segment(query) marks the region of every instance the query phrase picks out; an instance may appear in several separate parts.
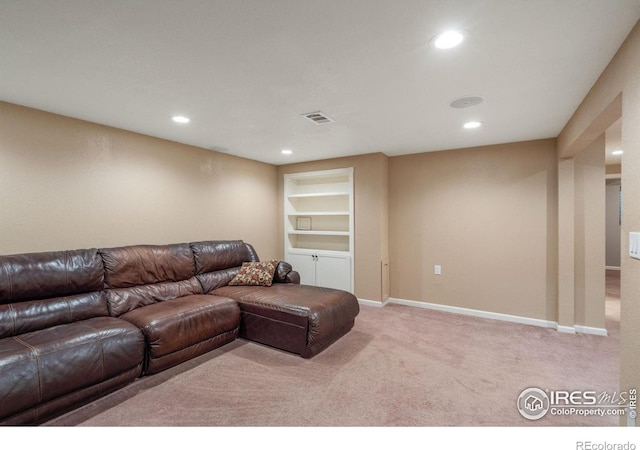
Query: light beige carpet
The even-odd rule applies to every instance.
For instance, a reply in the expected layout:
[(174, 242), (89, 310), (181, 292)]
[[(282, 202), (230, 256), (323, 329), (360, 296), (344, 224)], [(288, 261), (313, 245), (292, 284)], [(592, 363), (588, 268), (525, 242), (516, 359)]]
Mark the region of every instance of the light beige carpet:
[[(609, 337), (560, 333), (554, 330), (390, 304), (382, 308), (362, 306), (354, 329), (324, 352), (309, 360), (243, 340), (238, 340), (220, 349), (157, 375), (141, 379), (119, 391), (51, 422), (46, 425), (115, 426), (329, 426), (333, 427), (354, 426), (618, 426), (619, 417), (546, 416), (538, 421), (530, 421), (520, 415), (516, 406), (518, 396), (526, 388), (608, 391), (619, 391), (619, 367), (618, 320), (615, 297), (607, 303)], [(615, 280), (609, 287), (609, 295), (616, 295)]]

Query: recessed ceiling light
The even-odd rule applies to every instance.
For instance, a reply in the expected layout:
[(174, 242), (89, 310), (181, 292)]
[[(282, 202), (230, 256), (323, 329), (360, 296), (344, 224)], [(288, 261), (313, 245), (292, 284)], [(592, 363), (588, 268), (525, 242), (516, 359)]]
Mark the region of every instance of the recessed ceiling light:
[(622, 150), (617, 150), (612, 152), (612, 155), (621, 155), (625, 152)]
[(182, 124), (191, 122), (189, 121), (191, 120), (187, 117), (183, 116), (174, 116), (173, 115), (172, 120), (177, 123), (182, 123)]
[(439, 49), (447, 49), (452, 48), (460, 44), (464, 40), (464, 36), (461, 32), (454, 30), (450, 30), (437, 35), (431, 41), (433, 46)]
[(471, 121), (466, 123), (462, 126), (466, 129), (473, 129), (481, 127), (483, 124), (483, 122), (479, 121)]
[(288, 149), (283, 149), (282, 151), (281, 149), (281, 154), (286, 155), (290, 155), (294, 152), (292, 150)]

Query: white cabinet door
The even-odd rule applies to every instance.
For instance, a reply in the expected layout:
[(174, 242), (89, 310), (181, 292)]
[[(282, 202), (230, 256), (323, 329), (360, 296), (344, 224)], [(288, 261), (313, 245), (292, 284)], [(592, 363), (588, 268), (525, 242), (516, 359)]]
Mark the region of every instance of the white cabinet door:
[(310, 254), (302, 254), (290, 253), (287, 257), (287, 262), (292, 265), (294, 271), (297, 271), (300, 275), (300, 284), (316, 286), (316, 278), (315, 273), (316, 269), (315, 258)]
[(349, 291), (351, 290), (350, 281), (350, 271), (349, 256), (330, 256), (319, 254), (316, 259), (316, 285), (319, 286)]
[(300, 274), (300, 284), (325, 287), (343, 290), (351, 292), (350, 259), (349, 255), (338, 255), (324, 254), (320, 252), (308, 253), (300, 253), (290, 252), (287, 257), (287, 261), (292, 265), (293, 269)]

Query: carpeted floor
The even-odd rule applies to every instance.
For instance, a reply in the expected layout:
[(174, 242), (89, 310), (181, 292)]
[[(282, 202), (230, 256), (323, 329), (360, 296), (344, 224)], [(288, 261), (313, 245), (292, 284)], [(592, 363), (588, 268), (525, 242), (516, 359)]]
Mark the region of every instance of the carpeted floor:
[(619, 417), (546, 416), (536, 422), (522, 418), (516, 407), (517, 396), (527, 387), (615, 392), (619, 386), (619, 279), (609, 271), (607, 287), (607, 337), (580, 334), (570, 335), (547, 329), (390, 304), (382, 308), (362, 306), (353, 330), (325, 351), (309, 360), (240, 339), (215, 351), (157, 375), (140, 379), (119, 391), (46, 424), (52, 426), (258, 426), (376, 426), (617, 426)]

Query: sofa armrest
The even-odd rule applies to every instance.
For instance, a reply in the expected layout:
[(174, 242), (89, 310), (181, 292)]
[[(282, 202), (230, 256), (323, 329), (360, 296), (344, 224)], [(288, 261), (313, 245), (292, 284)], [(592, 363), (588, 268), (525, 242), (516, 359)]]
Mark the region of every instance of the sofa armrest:
[(275, 272), (273, 281), (276, 283), (283, 283), (300, 284), (300, 277), (299, 273), (293, 270), (292, 266), (288, 263), (284, 261), (280, 261), (277, 267)]
[(296, 284), (300, 284), (300, 274), (296, 271), (293, 270), (287, 274), (286, 283)]

